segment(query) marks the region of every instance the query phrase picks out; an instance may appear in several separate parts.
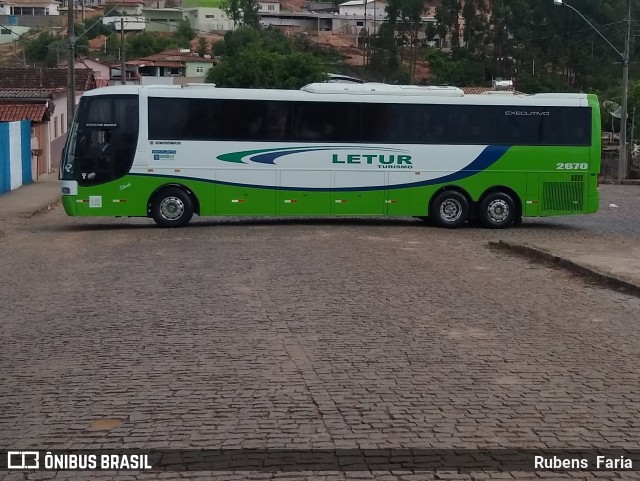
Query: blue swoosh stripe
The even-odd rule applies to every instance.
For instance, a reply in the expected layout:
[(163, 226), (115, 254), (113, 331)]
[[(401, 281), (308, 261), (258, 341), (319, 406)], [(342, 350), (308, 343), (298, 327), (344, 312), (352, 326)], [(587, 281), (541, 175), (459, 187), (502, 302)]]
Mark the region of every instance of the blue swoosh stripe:
[[(495, 146), (489, 146), (484, 149), (477, 158), (464, 168), (458, 171), (448, 175), (411, 185), (430, 185), (438, 183), (445, 183), (460, 180), (470, 176), (478, 172), (486, 169), (492, 165), (503, 156), (510, 147), (510, 146), (497, 145)], [(399, 188), (395, 186), (389, 186), (389, 188)]]
[[(469, 177), (491, 166), (496, 162), (509, 150), (510, 146), (488, 146), (480, 153), (476, 159), (459, 171), (440, 177), (420, 182), (392, 185), (340, 188), (322, 188), (300, 187), (269, 186), (239, 183), (223, 181), (159, 174), (161, 175), (150, 175), (156, 177), (181, 178), (182, 179), (226, 185), (253, 188), (282, 190), (293, 191), (361, 191), (388, 190), (424, 186), (444, 183), (448, 183)], [(149, 174), (128, 174), (130, 175), (149, 176)], [(411, 172), (411, 170), (404, 170), (404, 172)]]

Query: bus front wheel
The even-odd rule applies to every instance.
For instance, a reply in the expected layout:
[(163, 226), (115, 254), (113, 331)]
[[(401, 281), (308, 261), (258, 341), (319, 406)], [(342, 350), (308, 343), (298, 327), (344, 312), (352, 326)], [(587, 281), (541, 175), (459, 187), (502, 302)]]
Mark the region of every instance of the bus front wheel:
[(448, 190), (439, 194), (434, 200), (431, 206), (430, 213), (430, 217), (435, 224), (441, 227), (450, 228), (456, 228), (462, 226), (468, 219), (470, 211), (469, 203), (466, 197), (460, 192), (452, 190)]
[(164, 189), (157, 193), (153, 198), (151, 205), (151, 214), (156, 223), (162, 227), (182, 227), (187, 225), (191, 219), (194, 213), (193, 202), (190, 196), (182, 189), (175, 187)]
[(498, 191), (487, 194), (480, 203), (479, 210), (479, 218), (484, 227), (495, 229), (505, 228), (513, 224), (518, 216), (517, 208), (511, 196), (507, 193)]

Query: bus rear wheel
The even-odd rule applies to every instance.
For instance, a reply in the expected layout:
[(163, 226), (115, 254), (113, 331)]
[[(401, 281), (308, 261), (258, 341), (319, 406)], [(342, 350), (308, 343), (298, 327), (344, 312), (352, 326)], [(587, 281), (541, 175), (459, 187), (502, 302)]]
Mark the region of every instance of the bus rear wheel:
[(189, 194), (182, 189), (175, 187), (164, 189), (157, 193), (153, 198), (151, 205), (151, 214), (156, 223), (162, 227), (182, 227), (187, 225), (191, 219), (194, 213), (193, 202)]
[(497, 191), (487, 194), (480, 203), (479, 210), (479, 217), (481, 222), (484, 227), (495, 229), (506, 228), (513, 224), (518, 216), (517, 209), (514, 201), (510, 195), (504, 192)]
[(450, 228), (456, 228), (461, 226), (466, 222), (469, 217), (470, 209), (469, 203), (466, 197), (458, 191), (449, 190), (441, 193), (435, 198), (431, 206), (430, 213), (430, 217), (435, 224), (441, 227)]

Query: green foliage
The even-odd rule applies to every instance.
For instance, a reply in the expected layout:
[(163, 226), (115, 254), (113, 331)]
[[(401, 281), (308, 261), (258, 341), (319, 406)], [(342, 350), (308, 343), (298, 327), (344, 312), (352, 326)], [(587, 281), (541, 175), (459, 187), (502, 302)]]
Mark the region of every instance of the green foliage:
[(49, 32), (41, 32), (34, 37), (23, 37), (25, 58), (28, 63), (44, 63), (49, 53), (49, 46), (55, 42), (61, 41), (60, 37)]
[(221, 7), (225, 12), (237, 25), (258, 28), (260, 19), (258, 4), (256, 0), (222, 0)]
[(113, 28), (111, 26), (103, 24), (103, 17), (92, 17), (79, 24), (75, 24), (74, 28), (77, 36), (81, 36), (88, 41), (101, 35), (109, 36), (113, 32)]
[(453, 49), (449, 55), (441, 50), (433, 48), (425, 48), (425, 58), (429, 63), (431, 71), (431, 83), (436, 84), (448, 84), (458, 86), (475, 86), (484, 85), (485, 81), (485, 75), (484, 64), (467, 51), (461, 48)]
[(221, 87), (298, 89), (308, 83), (325, 80), (327, 64), (335, 63), (336, 56), (334, 52), (324, 52), (309, 44), (305, 39), (297, 38), (292, 40), (276, 29), (258, 30), (247, 27), (242, 27), (235, 31), (226, 33), (224, 40), (214, 45), (215, 54), (222, 57), (221, 63), (208, 71), (206, 82), (212, 82)]
[[(436, 81), (465, 86), (471, 82), (489, 85), (490, 79), (498, 77), (513, 78), (518, 89), (528, 92), (559, 91), (585, 91), (609, 94), (612, 85), (620, 85), (620, 56), (577, 14), (569, 8), (555, 6), (552, 0), (474, 0), (442, 0), (436, 14), (438, 35), (454, 50), (448, 60), (427, 50), (426, 57), (429, 61)], [(618, 0), (582, 0), (575, 5), (621, 52), (624, 47), (624, 23), (626, 2)], [(632, 0), (632, 17), (637, 19), (640, 14), (640, 0)], [(465, 29), (461, 32), (458, 23), (459, 14), (464, 19)], [(631, 52), (631, 62), (640, 51), (637, 45)], [(457, 47), (462, 42), (465, 54), (460, 58)], [(631, 63), (631, 76), (638, 75), (638, 68)]]
[[(174, 37), (165, 37), (152, 32), (138, 32), (140, 33), (130, 34), (125, 38), (126, 54), (126, 58), (133, 58), (144, 57), (155, 54), (168, 49), (185, 48), (189, 47), (189, 41), (185, 38), (176, 36)], [(111, 42), (110, 38), (108, 44)]]
[(188, 19), (184, 19), (180, 21), (176, 31), (176, 36), (180, 39), (185, 39), (189, 41), (193, 40), (196, 36), (196, 32), (192, 27)]
[[(408, 81), (412, 83), (419, 51), (419, 43), (418, 39), (423, 28), (421, 20), (424, 8), (424, 0), (388, 0), (385, 10), (387, 17), (387, 22), (381, 26), (376, 34), (369, 37), (370, 45), (372, 50), (370, 62), (373, 69), (381, 69), (380, 73), (386, 77), (391, 76), (398, 80), (405, 77), (405, 72), (409, 73)], [(408, 70), (402, 69), (404, 51), (408, 52)], [(365, 38), (369, 34), (365, 31)]]
[(208, 54), (208, 45), (206, 39), (203, 37), (199, 37), (198, 44), (196, 50), (196, 54), (197, 52), (200, 57), (203, 57)]

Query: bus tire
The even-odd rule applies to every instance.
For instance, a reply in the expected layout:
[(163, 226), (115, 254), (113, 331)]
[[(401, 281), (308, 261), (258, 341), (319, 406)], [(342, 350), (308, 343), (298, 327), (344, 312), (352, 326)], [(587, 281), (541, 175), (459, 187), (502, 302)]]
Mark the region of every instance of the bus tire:
[(494, 229), (499, 229), (508, 227), (513, 224), (518, 215), (516, 204), (510, 195), (504, 192), (496, 191), (487, 194), (481, 201), (478, 214), (481, 222), (484, 227)]
[(162, 227), (182, 227), (187, 225), (191, 219), (194, 212), (193, 201), (187, 192), (177, 186), (160, 190), (153, 198), (151, 205), (151, 214), (155, 222)]
[(435, 225), (446, 228), (456, 228), (461, 226), (468, 220), (470, 212), (470, 206), (466, 196), (457, 191), (451, 190), (447, 190), (437, 195), (431, 205), (430, 214), (430, 218)]

